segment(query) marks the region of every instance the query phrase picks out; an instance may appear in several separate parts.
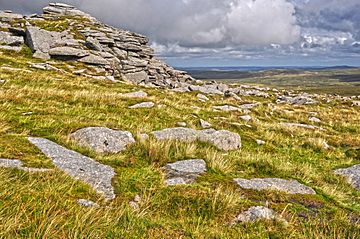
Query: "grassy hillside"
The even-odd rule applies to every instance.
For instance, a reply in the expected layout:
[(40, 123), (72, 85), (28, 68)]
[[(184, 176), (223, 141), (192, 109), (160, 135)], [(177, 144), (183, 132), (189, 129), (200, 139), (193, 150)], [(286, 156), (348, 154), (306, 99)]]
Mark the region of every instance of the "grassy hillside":
[(299, 90), (312, 93), (337, 94), (347, 96), (360, 95), (360, 68), (350, 68), (348, 69), (335, 69), (313, 70), (272, 70), (260, 72), (219, 71), (190, 71), (194, 77), (206, 80), (215, 80), (227, 82), (233, 82), (245, 84), (259, 85), (283, 89), (294, 90)]
[[(212, 95), (210, 101), (203, 103), (197, 99), (196, 93), (179, 93), (86, 78), (60, 72), (39, 70), (30, 68), (28, 62), (34, 62), (26, 48), (20, 53), (1, 51), (0, 59), (0, 158), (20, 159), (31, 167), (55, 168), (50, 160), (26, 140), (27, 136), (44, 137), (117, 169), (113, 182), (117, 196), (115, 200), (106, 202), (88, 186), (69, 177), (59, 170), (47, 173), (29, 173), (13, 169), (0, 168), (0, 238), (355, 238), (360, 238), (360, 193), (350, 186), (345, 179), (333, 173), (333, 169), (350, 166), (360, 162), (359, 154), (360, 136), (360, 111), (349, 103), (336, 100), (309, 106), (293, 106), (285, 104), (275, 104), (276, 98), (242, 97), (243, 103), (261, 102), (250, 114), (255, 120), (246, 124), (239, 118), (240, 112), (216, 112), (211, 107), (224, 104), (239, 105), (238, 101)], [(69, 134), (83, 127), (100, 126), (130, 131), (135, 135), (175, 126), (178, 121), (185, 121), (192, 128), (200, 129), (199, 118), (210, 122), (217, 129), (225, 129), (241, 134), (243, 146), (241, 150), (225, 153), (205, 143), (156, 142), (152, 137), (149, 141), (139, 141), (125, 152), (115, 155), (99, 154), (78, 146), (69, 138)], [(236, 177), (278, 177), (286, 179), (295, 179), (315, 189), (318, 195), (289, 195), (274, 191), (241, 190), (231, 180)], [(201, 157), (207, 162), (209, 169), (194, 185), (166, 187), (161, 167), (170, 162)], [(278, 221), (262, 221), (229, 226), (230, 222), (241, 212), (255, 205), (267, 205), (287, 220), (288, 224)], [(149, 94), (148, 100), (157, 104), (153, 109), (128, 109), (128, 106), (144, 100), (123, 98), (118, 94), (142, 89)], [(315, 124), (327, 130), (313, 130), (283, 127), (279, 122), (294, 122), (314, 124), (308, 120), (314, 111), (323, 122)], [(54, 61), (53, 66), (69, 71), (87, 67), (79, 63), (67, 63)], [(85, 208), (77, 204), (78, 198), (86, 198), (100, 203), (101, 208)], [(139, 210), (132, 209), (128, 203), (138, 194), (142, 199)], [(256, 145), (256, 138), (266, 141), (265, 145)], [(323, 149), (323, 142), (327, 142), (332, 148)]]

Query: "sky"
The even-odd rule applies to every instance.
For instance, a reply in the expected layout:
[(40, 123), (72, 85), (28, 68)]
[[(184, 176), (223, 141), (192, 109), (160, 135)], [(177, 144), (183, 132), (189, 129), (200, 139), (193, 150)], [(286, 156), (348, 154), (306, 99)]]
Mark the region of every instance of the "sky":
[[(101, 0), (64, 0), (63, 2), (77, 6), (81, 10), (88, 12), (100, 20), (108, 24), (147, 35), (151, 40), (151, 44), (158, 56), (174, 66), (190, 67), (207, 66), (322, 66), (345, 65), (360, 66), (360, 0), (354, 0)], [(41, 13), (41, 8), (53, 1), (41, 0), (0, 0), (0, 9), (8, 9), (26, 14)]]

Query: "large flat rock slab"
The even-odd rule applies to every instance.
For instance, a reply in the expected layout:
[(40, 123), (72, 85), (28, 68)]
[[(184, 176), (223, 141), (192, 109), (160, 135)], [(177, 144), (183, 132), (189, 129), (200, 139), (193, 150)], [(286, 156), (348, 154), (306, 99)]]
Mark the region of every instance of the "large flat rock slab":
[(234, 179), (234, 180), (240, 187), (244, 189), (265, 190), (276, 190), (284, 192), (288, 194), (316, 194), (316, 192), (311, 188), (302, 184), (295, 180), (288, 180), (277, 178), (257, 178), (249, 180), (240, 178), (236, 178), (238, 179)]
[(84, 128), (77, 131), (71, 134), (70, 137), (74, 139), (80, 145), (91, 149), (98, 153), (118, 153), (125, 150), (131, 144), (135, 143), (135, 140), (130, 132), (126, 131), (114, 130), (108, 128), (102, 127), (87, 127), (89, 128)]
[(221, 130), (217, 131), (213, 129), (199, 130), (192, 129), (188, 128), (179, 127), (177, 128), (171, 128), (153, 132), (152, 133), (156, 139), (161, 141), (168, 140), (172, 140), (185, 142), (189, 143), (193, 142), (198, 141), (209, 143), (221, 150), (227, 151), (240, 149), (241, 145), (241, 140), (240, 136), (236, 133), (231, 132), (226, 130)]
[(206, 163), (204, 160), (200, 159), (193, 159), (191, 160), (186, 160), (175, 162), (176, 163), (167, 164), (163, 169), (166, 173), (166, 184), (170, 186), (171, 185), (176, 185), (191, 184), (195, 182), (196, 178), (207, 171), (206, 167)]
[(46, 156), (50, 158), (57, 167), (76, 179), (80, 180), (86, 183), (91, 186), (99, 193), (103, 194), (106, 199), (115, 199), (115, 194), (111, 182), (115, 174), (114, 169), (109, 166), (101, 164), (97, 162), (92, 159), (74, 151), (69, 150), (49, 140), (42, 138), (35, 138), (29, 137), (28, 140), (42, 151)]
[(356, 189), (360, 191), (360, 164), (347, 168), (334, 170), (334, 172), (339, 175), (346, 177), (349, 183)]

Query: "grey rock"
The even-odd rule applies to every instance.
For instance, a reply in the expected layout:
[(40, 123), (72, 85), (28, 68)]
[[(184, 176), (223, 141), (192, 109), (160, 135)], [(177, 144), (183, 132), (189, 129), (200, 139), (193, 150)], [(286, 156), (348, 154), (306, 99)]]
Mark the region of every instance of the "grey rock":
[(10, 33), (6, 32), (1, 32), (0, 30), (0, 44), (3, 44), (11, 46), (19, 46), (24, 43), (24, 39), (23, 37), (15, 36)]
[(223, 95), (223, 92), (215, 88), (208, 86), (204, 86), (190, 85), (189, 88), (191, 91), (198, 91), (205, 94), (214, 94)]
[(141, 102), (143, 103), (136, 104), (132, 106), (129, 107), (129, 109), (133, 109), (144, 108), (152, 108), (156, 105), (152, 102)]
[(138, 92), (133, 92), (121, 94), (119, 94), (120, 97), (127, 98), (144, 98), (148, 97), (148, 94), (146, 92), (142, 91), (136, 91)]
[(235, 133), (229, 131), (223, 130), (217, 131), (213, 129), (201, 130), (196, 130), (188, 128), (184, 128), (178, 127), (180, 128), (174, 128), (166, 129), (159, 131), (152, 132), (156, 139), (161, 141), (166, 140), (176, 140), (189, 143), (194, 142), (198, 140), (200, 141), (209, 143), (221, 150), (227, 151), (240, 149), (241, 145), (241, 139), (239, 135)]
[(192, 160), (186, 160), (175, 162), (176, 163), (167, 164), (163, 169), (166, 173), (166, 184), (169, 185), (176, 185), (189, 184), (194, 183), (197, 177), (206, 172), (206, 163), (204, 160), (200, 159), (194, 159)]
[(278, 218), (274, 211), (266, 207), (260, 206), (254, 206), (256, 207), (252, 207), (246, 211), (238, 215), (236, 219), (234, 220), (232, 224), (234, 224), (244, 222), (253, 222), (264, 219), (266, 220), (270, 220)]
[(209, 99), (206, 95), (202, 94), (197, 94), (197, 97), (199, 100), (204, 102), (209, 101)]
[(262, 145), (266, 144), (266, 142), (262, 140), (257, 139), (256, 142), (258, 145)]
[(356, 189), (360, 191), (360, 164), (359, 164), (351, 167), (342, 169), (338, 169), (334, 171), (336, 175), (337, 174), (343, 176), (346, 178), (347, 178), (348, 182)]
[(92, 37), (88, 37), (86, 40), (85, 44), (89, 49), (97, 51), (102, 51), (103, 49), (99, 41), (96, 39)]
[(99, 193), (103, 194), (106, 199), (114, 199), (115, 195), (114, 190), (111, 184), (112, 178), (114, 177), (115, 173), (114, 169), (109, 166), (101, 164), (97, 162), (92, 159), (82, 155), (74, 151), (69, 150), (49, 140), (41, 138), (31, 138), (30, 136), (29, 141), (40, 149), (46, 156), (50, 158), (57, 167), (76, 179), (80, 180), (86, 183), (91, 186)]
[(101, 56), (97, 56), (92, 54), (89, 55), (84, 57), (78, 60), (79, 61), (87, 64), (96, 65), (106, 65), (110, 63), (102, 57)]
[(244, 104), (239, 106), (240, 109), (252, 109), (260, 104), (258, 103), (253, 103), (249, 104)]
[(317, 130), (317, 129), (319, 130), (323, 130), (325, 129), (315, 126), (306, 124), (296, 123), (279, 123), (283, 126), (288, 127), (296, 127), (308, 129)]
[(34, 56), (35, 57), (44, 59), (49, 58), (48, 52), (49, 52), (52, 45), (56, 40), (60, 38), (60, 33), (47, 31), (39, 28), (38, 27), (28, 26), (26, 29), (26, 42), (27, 44), (31, 49), (34, 53), (39, 53)]
[(2, 11), (0, 11), (0, 20), (8, 19), (9, 20), (17, 19), (21, 19), (24, 17), (20, 14), (13, 13)]
[(282, 96), (278, 97), (278, 103), (286, 103), (294, 105), (309, 105), (316, 104), (319, 102), (311, 98), (306, 94), (302, 94), (304, 95), (299, 95), (294, 97), (288, 96)]
[(79, 205), (86, 207), (88, 207), (99, 208), (100, 206), (96, 203), (92, 201), (84, 199), (80, 199), (77, 201)]
[(4, 45), (0, 45), (0, 49), (19, 52), (22, 50), (22, 47), (18, 46), (12, 46)]
[(144, 71), (141, 71), (137, 72), (124, 74), (124, 79), (132, 83), (139, 84), (142, 82), (145, 82), (149, 80), (149, 78), (148, 74)]
[(50, 56), (56, 58), (68, 60), (66, 59), (76, 59), (84, 57), (89, 55), (90, 53), (87, 51), (80, 49), (69, 47), (56, 47), (49, 50), (49, 52)]
[(241, 118), (241, 119), (245, 121), (247, 121), (247, 122), (252, 120), (252, 117), (249, 115), (244, 115), (239, 117)]
[(175, 124), (179, 127), (186, 127), (187, 125), (187, 123), (185, 122), (178, 122)]
[(135, 140), (130, 132), (126, 131), (114, 130), (102, 127), (87, 127), (89, 128), (84, 128), (77, 131), (71, 134), (70, 137), (76, 141), (80, 145), (91, 149), (98, 153), (118, 153), (124, 151), (127, 147), (135, 142)]
[(225, 105), (221, 106), (214, 106), (213, 109), (223, 111), (229, 112), (232, 111), (238, 111), (242, 110), (238, 107), (228, 105)]
[(288, 194), (316, 194), (316, 192), (311, 188), (302, 184), (295, 180), (288, 180), (276, 178), (257, 178), (249, 180), (240, 178), (236, 178), (238, 179), (234, 179), (234, 180), (240, 187), (244, 189), (265, 190), (276, 190), (284, 192)]
[(360, 105), (360, 101), (352, 101), (352, 106), (356, 106), (359, 107)]
[(211, 127), (212, 125), (208, 122), (204, 120), (200, 119), (200, 124), (203, 129), (206, 129)]
[(23, 162), (19, 160), (3, 159), (0, 158), (0, 168), (12, 168), (20, 170), (31, 173), (36, 173), (49, 172), (53, 170), (51, 169), (39, 168), (35, 168), (23, 167)]
[(315, 117), (311, 117), (310, 116), (309, 121), (317, 123), (320, 123), (321, 121), (319, 118)]

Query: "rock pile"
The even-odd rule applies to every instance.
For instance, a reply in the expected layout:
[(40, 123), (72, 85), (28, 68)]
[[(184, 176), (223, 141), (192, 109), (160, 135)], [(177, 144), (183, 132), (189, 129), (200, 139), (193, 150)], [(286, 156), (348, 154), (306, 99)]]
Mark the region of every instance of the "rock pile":
[[(25, 42), (32, 50), (35, 58), (47, 59), (51, 58), (65, 60), (78, 61), (105, 70), (106, 75), (128, 81), (135, 84), (147, 85), (151, 87), (172, 88), (187, 86), (195, 80), (185, 72), (176, 70), (158, 59), (154, 55), (154, 51), (148, 44), (149, 40), (145, 36), (135, 33), (109, 26), (100, 22), (88, 14), (81, 11), (70, 5), (57, 3), (52, 3), (43, 9), (44, 14), (27, 17), (16, 14), (0, 12), (0, 21), (7, 20), (20, 19), (23, 21), (18, 31), (8, 32), (0, 32), (0, 41), (2, 48), (15, 50), (19, 50), (19, 46)], [(36, 26), (36, 21), (41, 21), (56, 22), (67, 17), (71, 17), (68, 29), (61, 32), (47, 30)], [(11, 24), (2, 23), (4, 27), (11, 29)]]

